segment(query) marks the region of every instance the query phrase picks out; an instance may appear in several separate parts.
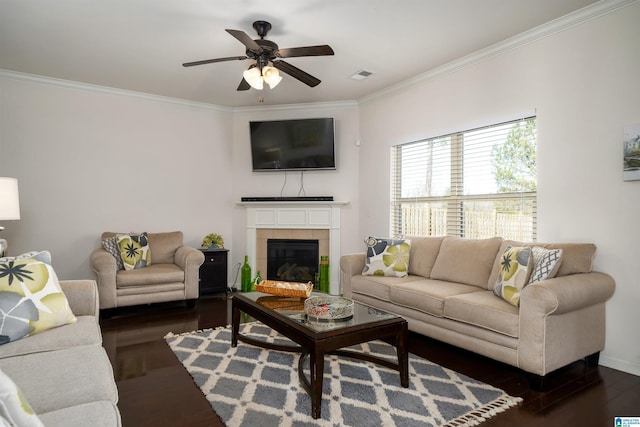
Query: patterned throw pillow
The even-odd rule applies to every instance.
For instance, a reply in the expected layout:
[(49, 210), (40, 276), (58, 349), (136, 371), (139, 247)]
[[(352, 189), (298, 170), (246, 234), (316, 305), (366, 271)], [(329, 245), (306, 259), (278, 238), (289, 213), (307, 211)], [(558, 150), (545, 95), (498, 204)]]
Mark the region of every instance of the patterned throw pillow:
[(528, 283), (534, 283), (555, 277), (560, 267), (563, 253), (562, 249), (548, 249), (540, 247), (532, 247), (533, 255), (533, 261), (534, 267)]
[(519, 306), (520, 293), (528, 283), (529, 278), (533, 264), (532, 251), (530, 247), (517, 247), (507, 246), (504, 251), (500, 256), (499, 267), (499, 274), (497, 282), (494, 288), (494, 293), (506, 301), (515, 306)]
[(147, 232), (144, 232), (140, 234), (131, 234), (127, 235), (121, 234), (116, 236), (120, 255), (125, 270), (131, 270), (145, 267), (151, 265), (151, 254), (148, 242)]
[(116, 236), (108, 238), (102, 240), (102, 245), (104, 249), (108, 252), (115, 258), (117, 270), (124, 270), (124, 265), (121, 258), (118, 244), (118, 240)]
[(396, 277), (403, 277), (407, 276), (411, 241), (404, 239), (384, 239), (369, 237), (365, 242), (367, 246), (367, 253), (366, 264), (362, 273), (364, 275), (370, 275)]
[(4, 257), (0, 258), (0, 262), (5, 262), (18, 260), (28, 258), (33, 258), (48, 264), (51, 265), (51, 256), (50, 252), (46, 251), (32, 251), (13, 257)]
[(36, 258), (24, 258), (19, 260), (0, 262), (0, 345), (52, 328), (77, 321), (68, 304), (66, 297), (62, 291), (58, 279), (52, 266)]
[(24, 397), (21, 391), (11, 378), (0, 370), (0, 420), (6, 421), (8, 426), (35, 427), (44, 427), (44, 425), (40, 420)]

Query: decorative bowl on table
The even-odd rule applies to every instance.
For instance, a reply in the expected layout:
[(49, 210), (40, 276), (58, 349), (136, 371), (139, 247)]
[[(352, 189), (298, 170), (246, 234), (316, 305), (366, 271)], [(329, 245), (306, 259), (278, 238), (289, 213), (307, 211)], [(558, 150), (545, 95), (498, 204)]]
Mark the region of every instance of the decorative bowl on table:
[(307, 298), (304, 303), (305, 310), (308, 320), (313, 321), (324, 321), (347, 320), (353, 317), (354, 308), (354, 304), (353, 300), (347, 298), (334, 296), (312, 296), (314, 297)]

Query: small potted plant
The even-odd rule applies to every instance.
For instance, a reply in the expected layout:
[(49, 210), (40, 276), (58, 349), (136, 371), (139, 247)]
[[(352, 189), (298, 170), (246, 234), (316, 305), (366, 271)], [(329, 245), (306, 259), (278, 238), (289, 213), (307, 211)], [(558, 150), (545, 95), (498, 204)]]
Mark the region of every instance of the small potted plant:
[(201, 245), (204, 248), (223, 248), (224, 246), (224, 240), (222, 236), (216, 233), (210, 233), (203, 238)]

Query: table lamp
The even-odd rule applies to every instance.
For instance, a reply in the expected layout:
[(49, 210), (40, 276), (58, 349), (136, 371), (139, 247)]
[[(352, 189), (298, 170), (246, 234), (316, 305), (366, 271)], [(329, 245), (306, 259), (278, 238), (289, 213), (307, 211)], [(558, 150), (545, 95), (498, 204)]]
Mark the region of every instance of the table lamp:
[[(18, 183), (16, 178), (0, 177), (0, 221), (9, 220), (19, 220), (20, 218)], [(0, 257), (6, 256), (7, 250), (7, 240), (0, 238)], [(0, 226), (0, 231), (4, 230), (4, 227)]]

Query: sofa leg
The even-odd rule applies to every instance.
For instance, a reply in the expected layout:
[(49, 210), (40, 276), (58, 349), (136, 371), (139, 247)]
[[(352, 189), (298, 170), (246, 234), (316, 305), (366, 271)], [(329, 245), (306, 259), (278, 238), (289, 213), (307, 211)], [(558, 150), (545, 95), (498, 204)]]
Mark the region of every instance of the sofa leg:
[(588, 367), (598, 367), (599, 365), (599, 361), (600, 351), (585, 357), (585, 361)]
[(196, 304), (197, 299), (189, 299), (187, 300), (186, 301), (186, 307), (190, 309), (194, 308)]
[(546, 384), (546, 378), (548, 377), (529, 373), (527, 373), (528, 381), (530, 385), (531, 389), (537, 392), (544, 392), (544, 391)]

